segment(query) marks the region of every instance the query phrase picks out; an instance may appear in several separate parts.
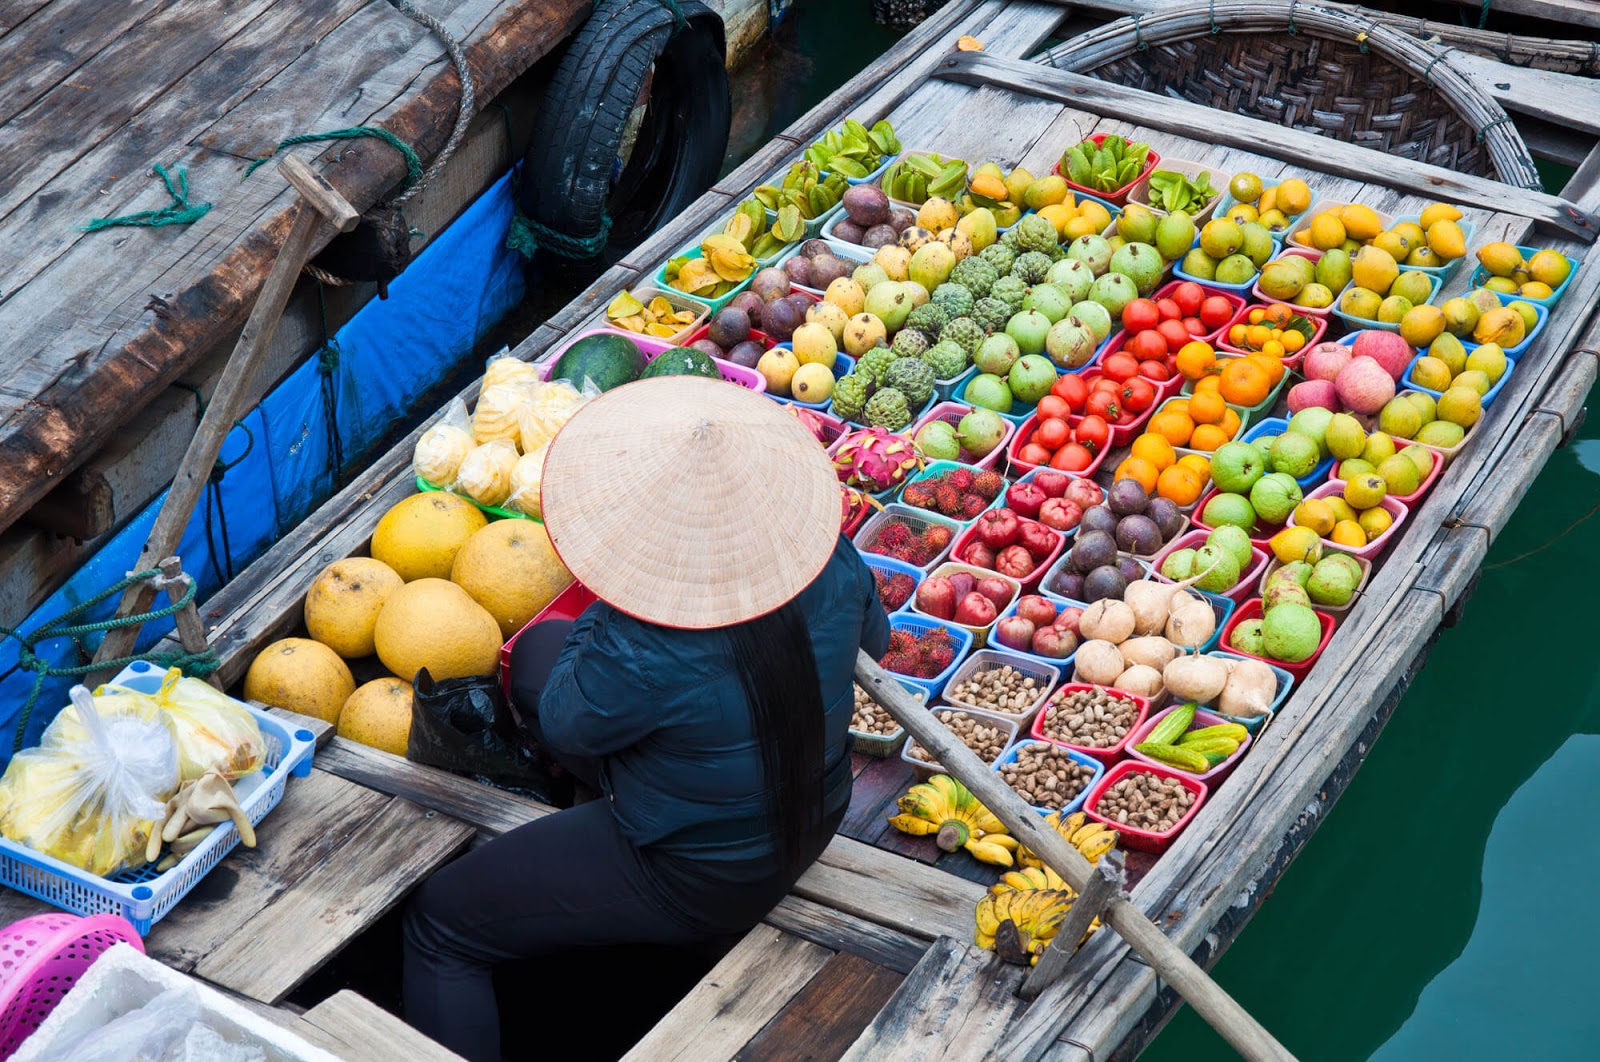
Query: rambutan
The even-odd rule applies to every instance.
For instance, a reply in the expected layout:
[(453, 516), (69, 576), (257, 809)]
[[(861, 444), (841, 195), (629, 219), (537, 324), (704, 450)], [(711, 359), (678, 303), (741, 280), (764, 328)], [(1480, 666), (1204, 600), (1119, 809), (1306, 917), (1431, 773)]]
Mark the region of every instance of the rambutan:
[(932, 480), (920, 480), (907, 485), (904, 490), (902, 497), (905, 504), (920, 508), (928, 508), (933, 505), (936, 494), (936, 486)]
[(953, 533), (950, 528), (941, 524), (930, 525), (922, 534), (921, 539), (924, 548), (932, 551), (932, 554), (936, 554), (948, 547), (953, 537)]
[(959, 515), (962, 519), (969, 520), (977, 518), (990, 504), (980, 496), (974, 493), (963, 495), (960, 513), (951, 515)]
[(906, 675), (914, 675), (918, 660), (911, 654), (891, 648), (879, 661), (880, 666), (890, 671)]
[(970, 488), (988, 501), (993, 501), (1005, 487), (1005, 479), (993, 470), (986, 470), (973, 477)]
[(974, 474), (971, 470), (964, 468), (956, 468), (945, 474), (944, 480), (959, 491), (964, 492), (972, 487), (974, 480)]
[(946, 483), (940, 486), (934, 491), (933, 506), (938, 512), (948, 516), (958, 516), (962, 510), (962, 495), (952, 484)]
[(878, 536), (878, 543), (888, 549), (892, 549), (909, 545), (915, 538), (910, 527), (901, 521), (891, 521), (883, 527)]
[(915, 582), (910, 575), (898, 572), (886, 574), (880, 570), (874, 569), (874, 573), (879, 599), (886, 611), (893, 611), (902, 607), (914, 592)]

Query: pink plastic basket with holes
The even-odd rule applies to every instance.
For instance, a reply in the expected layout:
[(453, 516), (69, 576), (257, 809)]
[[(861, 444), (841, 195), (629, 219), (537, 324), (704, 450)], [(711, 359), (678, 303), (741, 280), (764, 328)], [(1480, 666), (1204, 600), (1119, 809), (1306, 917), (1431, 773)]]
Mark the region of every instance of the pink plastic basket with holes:
[(143, 952), (143, 943), (131, 923), (118, 915), (104, 914), (86, 917), (60, 912), (49, 912), (20, 920), (0, 929), (0, 1058), (9, 1058), (37, 1028), (100, 955), (118, 942), (127, 943)]

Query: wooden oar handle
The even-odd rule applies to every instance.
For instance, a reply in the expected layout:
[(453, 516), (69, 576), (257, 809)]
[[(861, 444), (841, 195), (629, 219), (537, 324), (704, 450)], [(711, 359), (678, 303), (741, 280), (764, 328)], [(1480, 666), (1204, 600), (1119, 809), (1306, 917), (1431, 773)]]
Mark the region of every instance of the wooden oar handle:
[(355, 228), (360, 219), (360, 214), (328, 181), (298, 158), (287, 154), (278, 164), (278, 169), (291, 186), (309, 203), (341, 232), (349, 232)]

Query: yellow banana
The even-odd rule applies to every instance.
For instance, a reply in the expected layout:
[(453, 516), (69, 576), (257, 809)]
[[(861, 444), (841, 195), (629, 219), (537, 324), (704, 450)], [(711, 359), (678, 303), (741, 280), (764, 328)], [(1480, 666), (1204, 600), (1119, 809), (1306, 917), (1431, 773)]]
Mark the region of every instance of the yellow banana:
[(975, 909), (975, 925), (977, 933), (992, 938), (999, 925), (999, 918), (995, 911), (995, 897), (987, 895), (978, 902)]
[(1110, 828), (1101, 822), (1088, 822), (1066, 837), (1075, 846), (1083, 843), (1095, 835), (1109, 830)]
[(915, 836), (920, 836), (939, 832), (939, 824), (925, 819), (910, 815), (896, 815), (889, 818), (889, 824), (902, 832)]
[[(1008, 867), (1014, 865), (1012, 850), (1000, 845), (983, 840), (968, 841), (965, 846), (966, 850), (981, 862)], [(1008, 893), (1002, 895), (1015, 895), (1015, 893)]]
[(1078, 846), (1079, 850), (1090, 863), (1095, 863), (1107, 852), (1114, 848), (1117, 842), (1117, 833), (1113, 830), (1107, 830), (1092, 837), (1083, 844)]

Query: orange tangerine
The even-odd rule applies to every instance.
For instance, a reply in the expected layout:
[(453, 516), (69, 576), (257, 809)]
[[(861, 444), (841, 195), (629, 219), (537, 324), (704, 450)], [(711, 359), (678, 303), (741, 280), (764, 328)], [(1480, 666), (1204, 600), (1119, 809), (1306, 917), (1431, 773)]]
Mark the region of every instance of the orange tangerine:
[(1159, 472), (1155, 466), (1145, 459), (1130, 456), (1117, 466), (1113, 480), (1133, 479), (1141, 484), (1147, 495), (1155, 491), (1159, 478)]
[[(1191, 398), (1189, 405), (1189, 416), (1197, 425), (1195, 436), (1199, 434), (1199, 426), (1220, 424), (1227, 409), (1226, 403), (1222, 395), (1213, 390), (1198, 390)], [(1204, 447), (1195, 446), (1198, 450)]]
[(1291, 330), (1284, 333), (1283, 338), (1283, 344), (1286, 351), (1290, 353), (1296, 353), (1304, 347), (1307, 338), (1300, 332)]
[(1247, 326), (1242, 323), (1231, 325), (1228, 334), (1229, 342), (1236, 346), (1243, 346), (1247, 335)]
[(1148, 461), (1160, 471), (1164, 471), (1176, 463), (1176, 455), (1171, 442), (1161, 434), (1156, 432), (1146, 432), (1134, 440), (1131, 449), (1131, 456)]
[(1229, 407), (1224, 414), (1220, 426), (1230, 440), (1237, 436), (1241, 426), (1241, 417), (1233, 408)]
[(1180, 506), (1185, 506), (1197, 501), (1205, 486), (1205, 479), (1191, 467), (1180, 463), (1166, 468), (1161, 472), (1157, 482), (1157, 494)]
[(1284, 345), (1277, 339), (1269, 339), (1261, 348), (1263, 352), (1271, 355), (1275, 358), (1280, 358), (1284, 355), (1285, 351)]
[(1203, 484), (1210, 480), (1210, 458), (1197, 454), (1186, 454), (1178, 459), (1178, 464), (1192, 469), (1201, 479)]
[(1213, 371), (1216, 361), (1215, 352), (1211, 345), (1202, 341), (1192, 341), (1181, 347), (1175, 359), (1177, 370), (1189, 380), (1197, 380)]
[(1220, 374), (1213, 374), (1195, 382), (1193, 390), (1195, 394), (1204, 393), (1217, 393), (1220, 386)]
[(1190, 448), (1206, 452), (1213, 452), (1229, 441), (1228, 435), (1222, 428), (1215, 424), (1202, 424), (1197, 426), (1190, 440)]
[(1291, 309), (1283, 303), (1272, 303), (1265, 309), (1265, 322), (1275, 327), (1281, 327), (1288, 324), (1293, 315)]
[(1257, 307), (1250, 310), (1247, 315), (1247, 321), (1249, 325), (1254, 325), (1259, 324), (1265, 319), (1266, 313), (1264, 308)]
[(1171, 446), (1186, 446), (1195, 426), (1185, 412), (1168, 410), (1153, 418), (1150, 423), (1150, 432), (1162, 436)]

